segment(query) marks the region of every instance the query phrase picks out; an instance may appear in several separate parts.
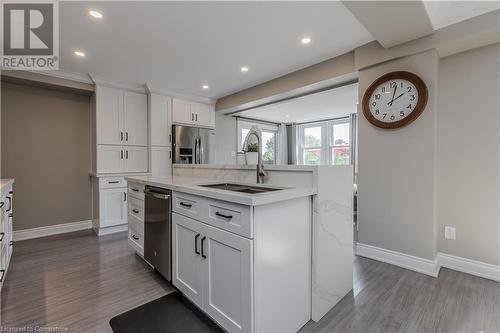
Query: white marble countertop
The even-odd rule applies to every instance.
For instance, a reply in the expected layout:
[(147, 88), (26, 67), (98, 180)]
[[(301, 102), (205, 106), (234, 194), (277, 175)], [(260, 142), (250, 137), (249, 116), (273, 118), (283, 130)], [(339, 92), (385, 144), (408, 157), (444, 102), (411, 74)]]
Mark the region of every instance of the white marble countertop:
[(254, 194), (250, 194), (198, 186), (203, 185), (223, 183), (228, 181), (194, 177), (176, 176), (167, 176), (163, 177), (153, 176), (126, 176), (127, 181), (144, 184), (181, 192), (213, 198), (245, 205), (254, 206), (261, 205), (303, 197), (317, 194), (316, 190), (311, 188), (290, 188), (279, 186), (263, 184), (262, 185), (239, 183), (241, 182), (229, 182), (245, 185), (260, 186), (281, 189), (278, 191), (272, 191), (264, 193)]
[(0, 192), (3, 192), (4, 188), (6, 188), (14, 183), (14, 179), (0, 179)]

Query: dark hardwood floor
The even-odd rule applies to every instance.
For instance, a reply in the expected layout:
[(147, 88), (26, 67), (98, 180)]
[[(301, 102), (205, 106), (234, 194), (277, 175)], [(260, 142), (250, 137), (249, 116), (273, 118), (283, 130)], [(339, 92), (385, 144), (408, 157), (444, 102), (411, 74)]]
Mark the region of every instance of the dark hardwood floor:
[[(173, 288), (129, 249), (126, 233), (98, 238), (90, 230), (68, 234), (17, 242), (2, 293), (2, 323), (4, 327), (66, 327), (68, 332), (111, 332), (108, 322), (113, 316), (169, 293)], [(355, 261), (354, 289), (318, 323), (309, 322), (300, 333), (321, 332), (490, 332), (500, 332), (500, 283), (445, 269), (441, 270), (440, 278), (434, 278), (380, 262), (358, 257)]]

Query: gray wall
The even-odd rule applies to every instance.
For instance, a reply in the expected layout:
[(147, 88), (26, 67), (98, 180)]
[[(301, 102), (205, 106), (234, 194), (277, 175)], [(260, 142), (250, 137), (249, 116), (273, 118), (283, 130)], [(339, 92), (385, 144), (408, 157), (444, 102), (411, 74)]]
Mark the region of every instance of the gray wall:
[(15, 213), (14, 230), (19, 230), (86, 220), (91, 220), (91, 206), (92, 192), (91, 181), (89, 177), (90, 163), (90, 97), (52, 90), (8, 83), (1, 83), (1, 178), (15, 178), (15, 194), (14, 207)]
[[(495, 44), (441, 59), (439, 74), (438, 118), (437, 203), (438, 210), (437, 219), (437, 234), (438, 250), (445, 253), (493, 264), (500, 265), (500, 99), (500, 44)], [(444, 240), (444, 225), (455, 226), (458, 234), (456, 240)]]
[(435, 202), (434, 179), (436, 131), (436, 107), (438, 71), (439, 58), (434, 49), (426, 52), (381, 64), (359, 72), (359, 97), (361, 101), (368, 86), (380, 76), (391, 71), (403, 70), (412, 72), (420, 76), (427, 85), (429, 96), (426, 109), (418, 119), (408, 126), (394, 130), (386, 130), (375, 127), (368, 122), (364, 116), (359, 116), (358, 127), (358, 159), (359, 163), (358, 186), (358, 242), (433, 260), (436, 254), (435, 235)]

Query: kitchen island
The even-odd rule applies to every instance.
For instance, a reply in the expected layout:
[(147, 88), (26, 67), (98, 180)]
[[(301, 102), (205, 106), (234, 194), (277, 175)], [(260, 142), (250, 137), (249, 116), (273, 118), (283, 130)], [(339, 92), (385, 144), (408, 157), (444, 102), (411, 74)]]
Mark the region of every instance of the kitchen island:
[(139, 201), (145, 185), (172, 190), (172, 283), (187, 297), (229, 332), (298, 331), (309, 319), (318, 320), (352, 288), (352, 177), (352, 167), (269, 167), (266, 187), (269, 191), (262, 193), (245, 193), (207, 186), (230, 183), (241, 186), (257, 186), (250, 181), (252, 169), (246, 166), (214, 166), (210, 165), (188, 166), (174, 166), (174, 175), (170, 177), (127, 177), (129, 185), (129, 242), (140, 254), (143, 247), (143, 224), (144, 204)]

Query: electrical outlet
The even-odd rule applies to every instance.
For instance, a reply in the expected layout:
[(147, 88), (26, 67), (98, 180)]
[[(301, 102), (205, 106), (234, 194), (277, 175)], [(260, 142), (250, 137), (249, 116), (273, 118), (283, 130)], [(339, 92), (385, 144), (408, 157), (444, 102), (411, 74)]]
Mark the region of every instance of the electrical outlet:
[(456, 238), (456, 228), (454, 227), (449, 226), (445, 226), (445, 239), (455, 240)]

